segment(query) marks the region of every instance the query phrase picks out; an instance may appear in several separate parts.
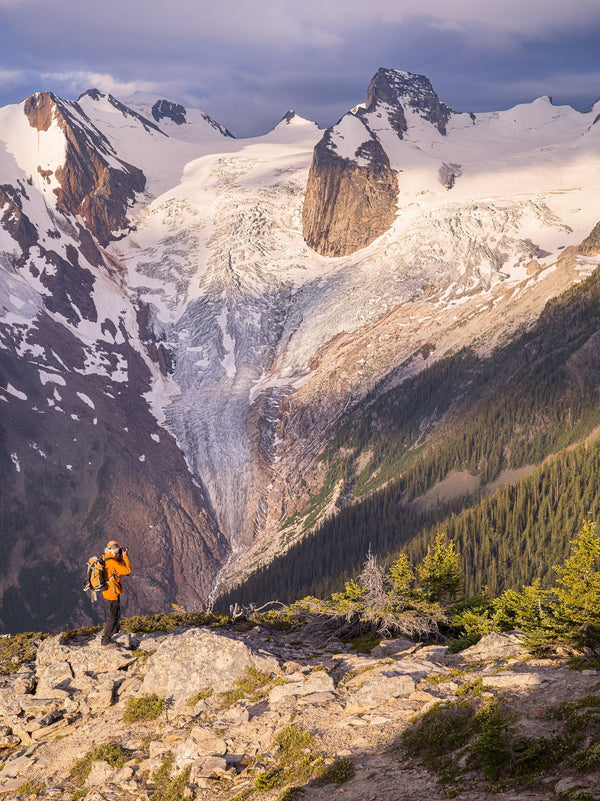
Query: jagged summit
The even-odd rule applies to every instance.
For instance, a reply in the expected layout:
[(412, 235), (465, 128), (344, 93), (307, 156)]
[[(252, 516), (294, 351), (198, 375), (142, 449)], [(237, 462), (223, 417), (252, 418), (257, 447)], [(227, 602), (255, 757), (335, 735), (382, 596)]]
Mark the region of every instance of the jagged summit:
[(157, 95), (138, 91), (129, 96), (121, 97), (121, 102), (134, 109), (147, 118), (155, 120), (162, 131), (173, 137), (190, 140), (213, 135), (235, 138), (227, 128), (213, 119), (203, 111)]
[(303, 117), (295, 112), (295, 110), (291, 109), (285, 113), (281, 119), (272, 130), (272, 132), (281, 132), (286, 130), (303, 126), (309, 126), (312, 128), (317, 128), (316, 123)]
[(367, 91), (365, 108), (358, 111), (359, 115), (363, 114), (368, 115), (382, 106), (390, 107), (392, 114), (390, 121), (400, 139), (407, 130), (406, 111), (414, 111), (425, 120), (432, 123), (442, 135), (446, 135), (446, 126), (451, 116), (456, 113), (448, 106), (440, 101), (429, 80), (426, 76), (381, 67), (371, 81)]
[(109, 93), (105, 93), (96, 88), (92, 88), (84, 92), (79, 96), (78, 101), (80, 104), (85, 98), (89, 98), (99, 104), (104, 104), (113, 108), (125, 117), (133, 117), (139, 121), (146, 130), (153, 130), (160, 133), (163, 133), (158, 126), (146, 117), (124, 104)]
[(165, 118), (172, 120), (177, 125), (181, 125), (187, 123), (186, 114), (186, 109), (183, 105), (163, 99), (161, 100), (157, 100), (152, 107), (152, 117), (158, 122)]
[(315, 124), (310, 121), (302, 117), (296, 113), (294, 109), (289, 109), (286, 113), (281, 119), (277, 125), (285, 124), (289, 125), (304, 124), (308, 123), (311, 124)]
[(543, 160), (541, 148), (563, 148), (571, 139), (586, 135), (594, 136), (588, 116), (568, 106), (556, 106), (548, 95), (503, 111), (473, 114), (457, 112), (441, 101), (426, 76), (381, 67), (370, 81), (364, 104), (358, 104), (329, 129), (315, 148), (303, 212), (303, 231), (306, 243), (321, 255), (330, 256), (348, 255), (368, 245), (391, 228), (396, 217), (403, 185), (412, 186), (411, 176), (417, 176), (421, 191), (437, 193), (440, 186), (455, 191), (469, 174), (480, 174), (496, 170), (495, 162), (512, 155), (503, 176), (509, 181), (519, 179), (515, 163)]

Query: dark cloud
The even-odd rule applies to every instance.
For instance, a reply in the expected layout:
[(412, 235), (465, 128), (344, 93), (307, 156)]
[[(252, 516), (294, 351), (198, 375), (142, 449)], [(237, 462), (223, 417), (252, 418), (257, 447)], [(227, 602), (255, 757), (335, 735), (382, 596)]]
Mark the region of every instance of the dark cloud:
[(238, 135), (255, 135), (270, 129), (290, 107), (324, 126), (334, 123), (348, 108), (363, 100), (370, 78), (381, 65), (428, 75), (442, 99), (457, 110), (481, 111), (503, 108), (547, 94), (583, 109), (600, 96), (600, 67), (596, 50), (600, 27), (600, 3), (596, 0), (572, 0), (568, 3), (533, 0), (505, 0), (501, 3), (483, 3), (479, 0), (420, 0), (416, 15), (414, 2), (379, 0), (203, 0), (53, 0), (0, 0), (2, 19), (0, 34), (0, 105), (18, 101), (34, 91), (49, 89), (69, 99), (92, 85), (124, 96), (138, 88), (180, 100), (197, 99), (198, 105)]

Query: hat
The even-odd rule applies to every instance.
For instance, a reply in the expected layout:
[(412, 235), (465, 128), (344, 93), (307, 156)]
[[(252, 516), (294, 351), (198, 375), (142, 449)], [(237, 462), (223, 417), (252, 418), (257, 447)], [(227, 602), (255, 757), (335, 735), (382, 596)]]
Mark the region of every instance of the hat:
[(109, 550), (115, 548), (120, 548), (118, 542), (114, 541), (109, 541), (106, 547), (108, 551)]

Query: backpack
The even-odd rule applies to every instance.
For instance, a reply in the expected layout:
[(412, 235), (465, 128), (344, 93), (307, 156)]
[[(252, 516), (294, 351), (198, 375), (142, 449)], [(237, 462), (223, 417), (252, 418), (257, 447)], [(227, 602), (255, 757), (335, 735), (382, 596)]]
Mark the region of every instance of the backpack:
[(107, 575), (104, 558), (89, 557), (87, 564), (87, 570), (86, 581), (83, 588), (83, 592), (90, 591), (92, 602), (96, 601), (97, 593), (107, 589), (108, 588)]

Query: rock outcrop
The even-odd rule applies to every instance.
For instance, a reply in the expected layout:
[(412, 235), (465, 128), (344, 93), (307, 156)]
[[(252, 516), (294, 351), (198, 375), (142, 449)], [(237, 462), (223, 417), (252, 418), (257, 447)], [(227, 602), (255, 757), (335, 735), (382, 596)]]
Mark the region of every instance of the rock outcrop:
[(107, 140), (91, 123), (77, 104), (68, 104), (49, 92), (34, 94), (24, 102), (24, 111), (31, 126), (40, 131), (46, 131), (54, 124), (63, 132), (66, 141), (64, 164), (56, 170), (56, 179), (59, 185), (55, 191), (57, 209), (62, 212), (81, 217), (100, 244), (105, 245), (128, 228), (127, 210), (137, 193), (145, 188), (145, 176), (140, 169), (118, 159)]
[[(97, 638), (58, 636), (38, 642), (36, 662), (24, 664), (16, 674), (0, 677), (0, 793), (12, 799), (33, 791), (41, 799), (101, 801), (150, 799), (169, 771), (180, 783), (179, 792), (196, 801), (224, 801), (235, 797), (275, 799), (286, 785), (303, 785), (303, 798), (312, 801), (371, 799), (390, 801), (440, 801), (459, 791), (463, 801), (480, 801), (488, 797), (485, 777), (466, 762), (465, 752), (458, 748), (457, 777), (442, 780), (408, 757), (401, 738), (413, 718), (441, 704), (483, 696), (483, 701), (502, 701), (513, 716), (510, 729), (527, 738), (552, 737), (566, 728), (547, 708), (567, 701), (578, 705), (597, 688), (598, 670), (571, 671), (563, 658), (532, 659), (516, 635), (490, 635), (462, 654), (450, 655), (445, 647), (397, 640), (381, 643), (387, 657), (358, 653), (338, 642), (336, 650), (297, 631), (287, 634), (257, 626), (249, 630), (195, 628), (147, 634), (120, 634), (116, 646), (102, 649)], [(551, 801), (562, 791), (577, 788), (597, 800), (600, 774), (590, 768), (577, 771), (548, 770), (528, 785), (496, 787), (494, 798), (506, 801), (511, 798)], [(304, 753), (314, 759), (314, 779), (281, 781), (285, 737), (304, 736)], [(162, 703), (153, 714), (132, 722), (123, 721), (124, 713), (150, 700)], [(265, 795), (260, 780), (277, 789)], [(87, 756), (87, 770), (82, 772), (81, 758)], [(120, 758), (111, 763), (109, 751)]]
[[(446, 125), (454, 112), (440, 101), (427, 77), (381, 68), (373, 78), (367, 92), (366, 104), (345, 115), (336, 125), (328, 129), (315, 148), (307, 185), (303, 213), (303, 235), (308, 245), (323, 256), (344, 256), (368, 245), (388, 230), (394, 221), (399, 187), (396, 170), (391, 165), (386, 149), (390, 141), (389, 133), (401, 141), (408, 130), (411, 116), (429, 123), (442, 136), (446, 136)], [(460, 172), (459, 165), (443, 165), (449, 168), (440, 172), (440, 180), (450, 189)]]
[(581, 255), (588, 256), (593, 256), (600, 253), (600, 221), (594, 227), (587, 238), (578, 246), (578, 251)]
[(387, 155), (375, 138), (369, 138), (355, 154), (361, 157), (361, 162), (339, 156), (333, 147), (331, 137), (327, 132), (315, 149), (307, 185), (303, 210), (303, 235), (308, 245), (322, 255), (335, 257), (347, 255), (369, 244), (388, 229), (394, 220), (398, 185), (396, 173), (391, 169)]

